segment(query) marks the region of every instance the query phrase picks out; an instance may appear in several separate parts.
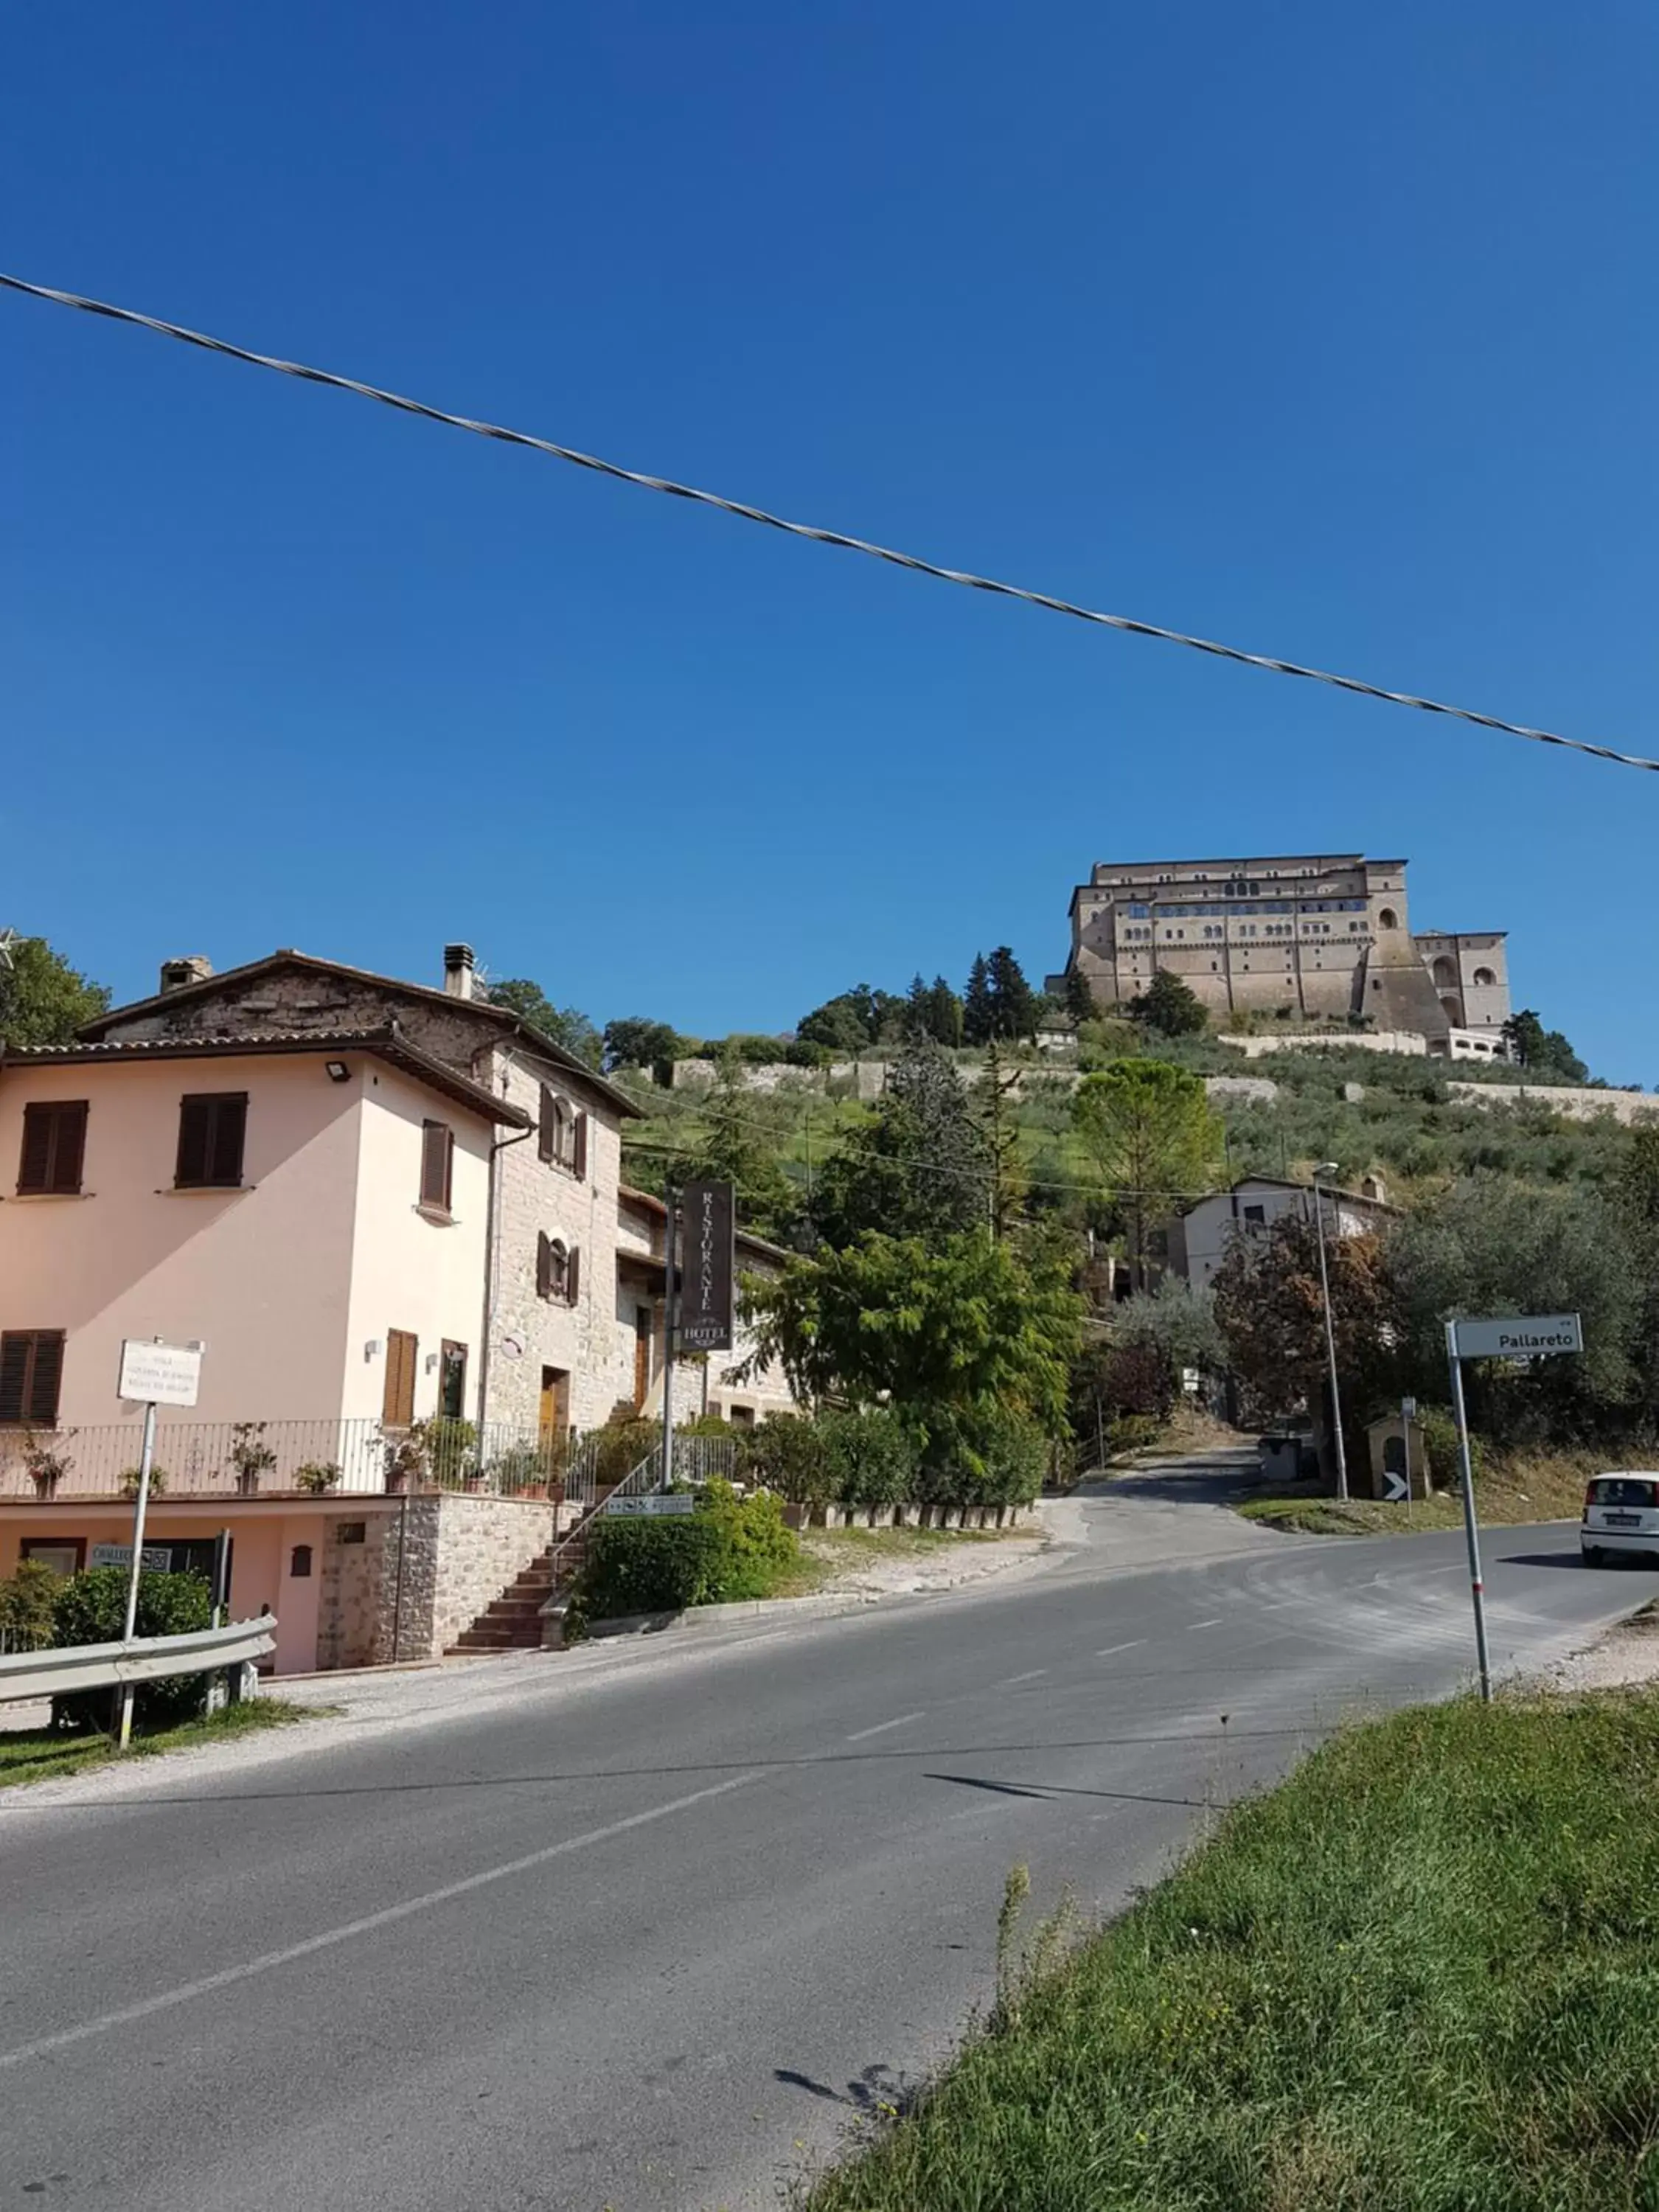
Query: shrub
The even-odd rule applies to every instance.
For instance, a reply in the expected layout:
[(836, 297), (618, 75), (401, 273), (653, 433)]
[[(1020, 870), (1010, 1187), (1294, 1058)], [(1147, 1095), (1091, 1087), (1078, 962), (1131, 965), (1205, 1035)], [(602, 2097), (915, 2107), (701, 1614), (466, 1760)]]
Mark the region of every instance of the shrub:
[(783, 1523), (781, 1499), (770, 1492), (760, 1491), (741, 1498), (730, 1483), (716, 1479), (703, 1485), (693, 1521), (708, 1521), (720, 1531), (726, 1554), (717, 1563), (718, 1595), (700, 1601), (714, 1602), (757, 1599), (768, 1595), (782, 1571), (796, 1562), (799, 1548), (794, 1534)]
[(18, 1632), (24, 1641), (45, 1645), (53, 1640), (56, 1596), (63, 1578), (39, 1560), (23, 1559), (9, 1581), (0, 1583), (0, 1627)]
[(297, 1488), (314, 1495), (322, 1495), (337, 1487), (342, 1479), (342, 1470), (337, 1463), (317, 1461), (305, 1462), (295, 1469), (294, 1482)]
[[(124, 1469), (119, 1480), (123, 1496), (128, 1498), (136, 1498), (140, 1486), (141, 1469), (137, 1465)], [(152, 1498), (163, 1494), (168, 1487), (168, 1472), (161, 1463), (152, 1463), (148, 1492)]]
[[(126, 1567), (112, 1566), (90, 1569), (60, 1581), (55, 1597), (52, 1641), (59, 1647), (117, 1642), (123, 1633), (129, 1577)], [(140, 1638), (179, 1634), (209, 1627), (211, 1618), (211, 1594), (208, 1583), (198, 1576), (144, 1572), (140, 1575), (135, 1632)], [(135, 1718), (143, 1725), (168, 1725), (201, 1712), (206, 1702), (207, 1676), (199, 1674), (140, 1684), (135, 1694)], [(70, 1728), (97, 1728), (104, 1724), (110, 1710), (112, 1692), (103, 1690), (72, 1693), (53, 1699), (53, 1723)]]
[(579, 1620), (600, 1620), (634, 1613), (681, 1610), (692, 1606), (763, 1597), (797, 1555), (794, 1536), (783, 1524), (779, 1498), (763, 1492), (741, 1500), (728, 1483), (707, 1484), (692, 1514), (684, 1517), (641, 1519), (601, 1516), (572, 1601)]
[[(1418, 1419), (1433, 1485), (1440, 1490), (1460, 1488), (1462, 1472), (1457, 1429), (1454, 1413), (1443, 1407), (1425, 1407), (1419, 1409)], [(1485, 1451), (1481, 1438), (1471, 1433), (1469, 1440), (1471, 1465), (1477, 1484), (1485, 1479), (1486, 1471)]]
[(817, 1509), (835, 1496), (836, 1476), (825, 1444), (822, 1425), (799, 1415), (780, 1414), (758, 1425), (749, 1439), (747, 1465), (753, 1476), (788, 1502)]
[(919, 1442), (915, 1431), (890, 1411), (878, 1410), (863, 1413), (837, 1413), (826, 1416), (817, 1425), (836, 1498), (845, 1506), (875, 1507), (905, 1503), (914, 1493), (920, 1462)]
[(648, 1419), (634, 1418), (609, 1423), (596, 1433), (594, 1477), (596, 1485), (601, 1488), (617, 1484), (648, 1457), (661, 1438), (661, 1424)]

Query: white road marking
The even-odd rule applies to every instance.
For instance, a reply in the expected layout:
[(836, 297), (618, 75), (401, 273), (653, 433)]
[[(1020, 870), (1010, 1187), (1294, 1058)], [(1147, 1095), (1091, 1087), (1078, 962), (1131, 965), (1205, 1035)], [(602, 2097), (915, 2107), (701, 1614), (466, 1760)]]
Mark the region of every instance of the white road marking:
[(1223, 1617), (1219, 1616), (1188, 1624), (1189, 1631), (1194, 1631), (1212, 1628), (1221, 1624)]
[(757, 1768), (404, 1900), (277, 1950), (269, 1952), (0, 2054), (0, 2071), (179, 2006), (373, 1932), (577, 1851), (610, 1841), (626, 1833), (728, 1793), (761, 1778), (767, 1769)]
[(850, 1743), (854, 1743), (905, 1725), (924, 1717), (924, 1712), (920, 1711), (893, 1718), (848, 1735), (844, 1740)]
[(1147, 1639), (1139, 1638), (1109, 1647), (1097, 1652), (1095, 1656), (1101, 1658), (1111, 1656), (1144, 1645)]
[(1037, 1668), (1006, 1679), (993, 1686), (1003, 1687), (1012, 1686), (1037, 1679), (1046, 1674), (1048, 1670), (1045, 1668)]

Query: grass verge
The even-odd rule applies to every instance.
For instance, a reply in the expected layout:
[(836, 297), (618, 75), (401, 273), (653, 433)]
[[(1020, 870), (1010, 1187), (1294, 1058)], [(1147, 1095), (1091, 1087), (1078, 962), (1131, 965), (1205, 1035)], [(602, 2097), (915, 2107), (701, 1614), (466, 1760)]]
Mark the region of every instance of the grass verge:
[[(1287, 1530), (1321, 1534), (1404, 1534), (1462, 1527), (1462, 1504), (1456, 1492), (1443, 1492), (1425, 1500), (1413, 1499), (1408, 1513), (1404, 1504), (1355, 1498), (1345, 1503), (1324, 1496), (1252, 1497), (1235, 1507), (1243, 1517)], [(1475, 1485), (1481, 1523), (1495, 1526), (1580, 1518), (1584, 1481), (1603, 1464), (1588, 1455), (1511, 1456), (1492, 1463)]]
[(915, 2111), (811, 2191), (811, 2212), (1650, 2212), (1659, 2203), (1659, 1692), (1418, 1708), (1338, 1737), (1279, 1788), (1226, 1814), (1211, 1843), (976, 2042)]
[[(101, 1735), (75, 1735), (48, 1729), (0, 1733), (0, 1789), (54, 1777), (78, 1773), (111, 1763), (119, 1756), (111, 1738)], [(134, 1739), (127, 1757), (143, 1756), (237, 1738), (313, 1717), (318, 1709), (297, 1707), (272, 1698), (260, 1697), (224, 1708), (212, 1715)]]

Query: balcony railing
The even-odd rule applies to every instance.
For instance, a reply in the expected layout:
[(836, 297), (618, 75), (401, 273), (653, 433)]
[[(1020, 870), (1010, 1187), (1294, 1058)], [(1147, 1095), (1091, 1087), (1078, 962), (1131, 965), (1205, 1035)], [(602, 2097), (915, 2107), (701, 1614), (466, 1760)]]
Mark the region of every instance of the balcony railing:
[[(397, 1431), (372, 1418), (211, 1422), (160, 1413), (157, 1417), (152, 1494), (161, 1498), (251, 1496), (328, 1497), (436, 1488), (532, 1498), (553, 1495), (586, 1504), (593, 1498), (597, 1438), (544, 1434), (515, 1424), (427, 1419)], [(137, 1488), (141, 1425), (131, 1422), (50, 1430), (0, 1429), (0, 1498), (131, 1498)]]

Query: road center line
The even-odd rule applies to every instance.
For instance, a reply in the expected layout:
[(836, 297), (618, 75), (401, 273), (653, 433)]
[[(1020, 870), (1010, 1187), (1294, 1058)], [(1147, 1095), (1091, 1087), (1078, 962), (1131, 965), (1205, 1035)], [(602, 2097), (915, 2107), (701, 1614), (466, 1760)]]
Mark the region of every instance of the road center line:
[(1014, 1686), (1039, 1678), (1046, 1674), (1049, 1669), (1039, 1667), (1006, 1679), (992, 1686), (1003, 1687)]
[(757, 1768), (432, 1890), (277, 1950), (274, 1950), (0, 2054), (1, 2071), (186, 2003), (392, 1924), (583, 1849), (598, 1845), (746, 1785), (767, 1771)]
[(919, 1711), (893, 1718), (850, 1734), (845, 1739), (846, 1742), (855, 1743), (902, 1726), (925, 1717), (923, 1711)]
[(1218, 1616), (1188, 1624), (1189, 1632), (1207, 1629), (1221, 1625), (1223, 1617)]
[(1146, 1642), (1146, 1638), (1139, 1638), (1109, 1647), (1097, 1652), (1094, 1656), (1102, 1658), (1140, 1647)]

